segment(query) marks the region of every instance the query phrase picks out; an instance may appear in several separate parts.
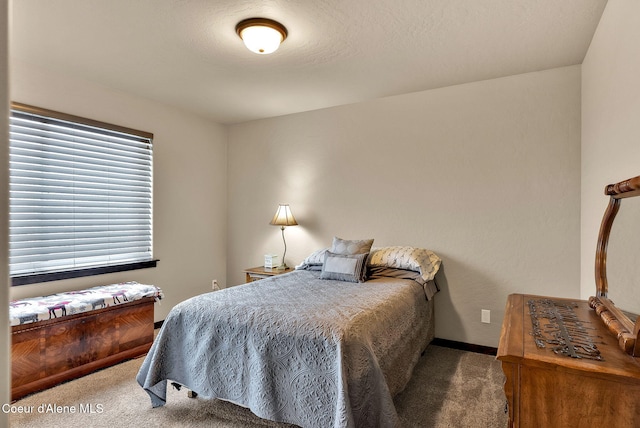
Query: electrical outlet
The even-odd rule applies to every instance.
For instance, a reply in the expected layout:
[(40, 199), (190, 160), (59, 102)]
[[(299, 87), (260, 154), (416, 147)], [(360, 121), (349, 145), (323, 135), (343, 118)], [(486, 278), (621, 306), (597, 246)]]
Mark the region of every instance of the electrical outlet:
[(481, 312), (481, 322), (489, 324), (490, 322), (490, 310), (482, 309)]
[(212, 290), (215, 291), (219, 290), (220, 289), (218, 283), (217, 279), (213, 279), (215, 280), (212, 280)]

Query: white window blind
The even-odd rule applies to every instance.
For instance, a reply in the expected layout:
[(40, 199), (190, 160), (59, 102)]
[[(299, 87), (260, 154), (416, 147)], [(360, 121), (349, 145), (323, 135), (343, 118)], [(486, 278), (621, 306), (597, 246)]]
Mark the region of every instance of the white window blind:
[(113, 126), (102, 127), (91, 121), (78, 122), (79, 118), (60, 114), (49, 116), (38, 109), (20, 109), (14, 107), (11, 112), (10, 125), (10, 239), (9, 248), (10, 270), (11, 277), (99, 267), (147, 261), (152, 260), (152, 135), (145, 133), (129, 133), (127, 129)]

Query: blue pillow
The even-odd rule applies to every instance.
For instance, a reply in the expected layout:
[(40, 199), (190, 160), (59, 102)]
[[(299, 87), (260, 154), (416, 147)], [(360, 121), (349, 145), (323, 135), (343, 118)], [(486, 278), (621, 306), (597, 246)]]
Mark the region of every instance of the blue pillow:
[(369, 253), (357, 254), (336, 254), (326, 250), (325, 258), (320, 277), (322, 279), (327, 279), (358, 283), (359, 282), (364, 282), (366, 278), (366, 261)]

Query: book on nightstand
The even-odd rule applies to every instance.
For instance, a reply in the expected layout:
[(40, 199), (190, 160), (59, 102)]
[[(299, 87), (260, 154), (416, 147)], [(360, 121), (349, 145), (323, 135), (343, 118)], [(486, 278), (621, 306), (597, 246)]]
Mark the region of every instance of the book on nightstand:
[(265, 255), (264, 258), (264, 267), (267, 268), (275, 268), (279, 266), (278, 255)]

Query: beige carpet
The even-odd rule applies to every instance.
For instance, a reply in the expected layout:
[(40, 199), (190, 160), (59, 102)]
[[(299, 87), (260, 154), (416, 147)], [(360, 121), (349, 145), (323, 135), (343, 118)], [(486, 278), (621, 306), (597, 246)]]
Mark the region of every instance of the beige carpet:
[[(184, 427), (222, 427), (226, 428), (287, 427), (292, 426), (259, 419), (246, 409), (223, 401), (187, 398), (185, 389), (178, 391), (169, 386), (167, 405), (153, 410), (148, 395), (136, 384), (135, 377), (143, 359), (137, 359), (106, 369), (17, 401), (14, 406), (33, 407), (33, 414), (10, 414), (10, 427), (113, 428), (173, 426)], [(402, 427), (464, 427), (503, 428), (507, 426), (507, 417), (504, 412), (505, 400), (502, 388), (504, 379), (499, 363), (491, 356), (430, 345), (422, 357), (408, 386), (395, 400)], [(40, 405), (54, 413), (38, 413)], [(54, 406), (63, 406), (57, 414)], [(74, 406), (77, 413), (68, 412)]]

